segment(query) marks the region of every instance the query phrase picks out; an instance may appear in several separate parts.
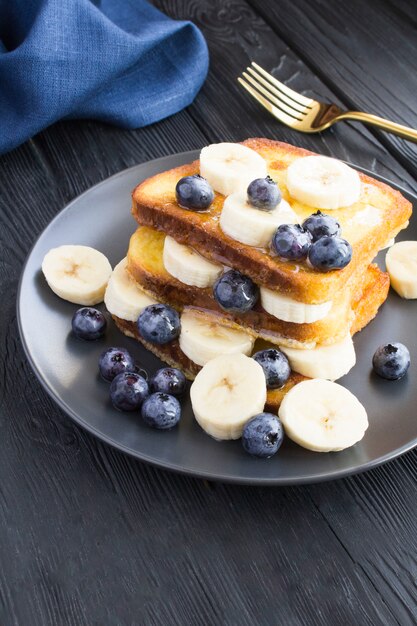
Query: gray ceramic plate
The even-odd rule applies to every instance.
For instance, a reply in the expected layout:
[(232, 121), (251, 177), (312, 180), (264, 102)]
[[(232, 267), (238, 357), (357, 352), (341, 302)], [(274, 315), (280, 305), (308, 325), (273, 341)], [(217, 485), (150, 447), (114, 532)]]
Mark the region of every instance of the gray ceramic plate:
[[(106, 338), (92, 343), (79, 341), (70, 334), (70, 321), (76, 306), (59, 299), (49, 289), (40, 270), (42, 259), (49, 248), (68, 243), (90, 245), (106, 254), (113, 266), (125, 255), (129, 238), (137, 227), (130, 214), (130, 192), (138, 182), (156, 173), (191, 161), (198, 157), (198, 152), (192, 151), (142, 164), (120, 173), (87, 191), (62, 210), (39, 237), (28, 258), (22, 275), (18, 297), (18, 320), (23, 344), (32, 367), (45, 389), (63, 410), (80, 425), (107, 443), (142, 460), (161, 467), (209, 479), (254, 484), (284, 485), (333, 479), (372, 468), (409, 450), (417, 444), (417, 370), (417, 341), (416, 336), (417, 302), (403, 301), (392, 292), (374, 322), (355, 337), (357, 364), (350, 374), (340, 381), (358, 397), (368, 411), (370, 425), (362, 442), (343, 452), (322, 454), (307, 451), (286, 440), (279, 453), (270, 460), (258, 460), (245, 454), (239, 441), (218, 443), (205, 434), (194, 420), (188, 396), (183, 400), (183, 416), (179, 426), (168, 432), (159, 432), (142, 425), (139, 415), (121, 413), (113, 409), (108, 400), (108, 385), (97, 376), (97, 363), (99, 355), (106, 346), (125, 345), (151, 374), (162, 364), (154, 356), (120, 333), (111, 322)], [(412, 364), (408, 375), (399, 382), (386, 382), (371, 373), (372, 355), (378, 344), (399, 340), (407, 345), (411, 353)], [(417, 239), (417, 220), (413, 220), (402, 238)], [(416, 206), (417, 198), (401, 190)], [(382, 268), (384, 256), (382, 252), (380, 262)]]

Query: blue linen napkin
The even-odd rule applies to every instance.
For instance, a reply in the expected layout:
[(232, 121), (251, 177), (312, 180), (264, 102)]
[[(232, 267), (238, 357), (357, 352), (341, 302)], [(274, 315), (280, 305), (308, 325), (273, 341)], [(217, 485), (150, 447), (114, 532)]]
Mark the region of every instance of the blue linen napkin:
[(135, 128), (147, 125), (175, 113), (191, 103), (205, 79), (208, 68), (208, 55), (206, 43), (200, 31), (191, 22), (171, 20), (144, 0), (0, 0), (0, 154), (10, 150), (59, 119), (92, 118), (116, 124), (125, 128)]

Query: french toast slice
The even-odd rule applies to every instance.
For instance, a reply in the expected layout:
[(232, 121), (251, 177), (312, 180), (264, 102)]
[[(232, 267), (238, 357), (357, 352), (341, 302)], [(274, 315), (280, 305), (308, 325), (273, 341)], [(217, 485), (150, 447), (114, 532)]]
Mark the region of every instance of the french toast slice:
[(301, 324), (279, 320), (265, 311), (258, 303), (254, 309), (243, 314), (235, 314), (229, 313), (220, 308), (213, 296), (211, 288), (202, 288), (186, 285), (169, 274), (163, 265), (163, 250), (165, 234), (149, 227), (139, 227), (131, 238), (127, 254), (129, 271), (132, 276), (148, 294), (157, 300), (175, 307), (180, 310), (185, 306), (189, 306), (208, 311), (211, 320), (215, 314), (220, 324), (239, 329), (244, 328), (248, 333), (280, 345), (307, 349), (314, 348), (316, 344), (326, 344), (335, 343), (345, 337), (355, 320), (353, 304), (361, 298), (365, 285), (378, 278), (381, 291), (378, 295), (382, 299), (384, 291), (387, 296), (389, 285), (389, 278), (387, 274), (382, 274), (376, 266), (371, 266), (358, 277), (354, 276), (334, 303), (328, 315), (319, 321)]
[[(232, 267), (251, 277), (257, 283), (307, 304), (317, 304), (336, 299), (352, 276), (360, 274), (372, 261), (380, 249), (403, 228), (407, 225), (412, 209), (411, 204), (401, 193), (384, 183), (359, 172), (362, 185), (360, 201), (352, 206), (331, 211), (331, 215), (342, 225), (342, 236), (351, 243), (353, 250), (352, 260), (344, 269), (322, 272), (313, 269), (304, 262), (294, 264), (272, 257), (267, 249), (260, 249), (237, 242), (223, 233), (218, 223), (225, 196), (216, 193), (213, 203), (206, 212), (200, 213), (182, 209), (177, 203), (175, 197), (175, 185), (181, 177), (199, 173), (199, 160), (189, 164), (161, 173), (146, 180), (137, 186), (132, 193), (132, 214), (140, 225), (149, 226), (170, 235), (179, 242), (191, 246), (212, 261)], [(260, 138), (246, 140), (243, 144), (259, 153), (266, 161), (269, 175), (278, 182), (284, 199), (288, 201), (301, 222), (315, 211), (314, 207), (304, 205), (291, 198), (286, 187), (286, 169), (295, 160), (315, 153), (281, 142)]]
[[(374, 266), (367, 273), (361, 295), (352, 304), (355, 317), (351, 329), (352, 335), (361, 330), (375, 317), (379, 308), (386, 298), (389, 286), (386, 274)], [(127, 336), (132, 337), (139, 341), (143, 346), (169, 365), (181, 369), (189, 380), (193, 380), (201, 368), (187, 357), (182, 351), (177, 340), (164, 345), (156, 345), (146, 341), (139, 333), (136, 323), (113, 316), (114, 321), (120, 330)], [(290, 377), (282, 389), (268, 390), (265, 408), (270, 411), (276, 411), (286, 393), (296, 384), (307, 378), (292, 371)], [(255, 341), (254, 352), (272, 344), (261, 340)]]

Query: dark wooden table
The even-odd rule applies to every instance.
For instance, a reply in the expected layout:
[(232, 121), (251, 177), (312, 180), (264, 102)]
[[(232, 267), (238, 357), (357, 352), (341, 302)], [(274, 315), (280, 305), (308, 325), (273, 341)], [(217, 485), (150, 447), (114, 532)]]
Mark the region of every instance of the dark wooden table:
[(372, 472), (336, 482), (298, 488), (267, 489), (213, 484), (161, 471), (132, 459), (95, 440), (61, 413), (42, 389), (23, 355), (16, 324), (15, 297), (22, 264), (37, 235), (66, 203), (92, 185), (125, 168), (156, 157), (203, 146), (211, 142), (267, 135), (362, 165), (417, 192), (417, 146), (363, 126), (342, 124), (320, 136), (300, 135), (278, 124), (239, 88), (235, 78), (251, 60), (256, 60), (296, 89), (417, 127), (417, 4), (411, 0), (385, 0), (344, 2), (300, 0), (263, 1), (259, 0), (158, 0), (156, 5), (173, 17), (194, 19), (206, 35), (211, 55), (210, 75), (192, 107), (152, 127), (128, 132), (91, 121), (59, 123), (0, 160), (1, 379), (0, 384), (0, 620), (1, 626), (237, 625), (407, 625), (416, 624), (417, 532), (417, 452), (412, 452)]

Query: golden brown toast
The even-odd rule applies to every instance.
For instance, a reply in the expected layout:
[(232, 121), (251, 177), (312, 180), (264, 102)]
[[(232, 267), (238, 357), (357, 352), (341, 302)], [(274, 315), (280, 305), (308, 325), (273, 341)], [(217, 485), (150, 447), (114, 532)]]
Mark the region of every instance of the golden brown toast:
[[(379, 308), (386, 298), (389, 285), (386, 274), (382, 272), (374, 266), (367, 274), (361, 297), (352, 303), (355, 315), (355, 319), (351, 329), (352, 335), (366, 326), (375, 316)], [(189, 380), (193, 380), (201, 368), (189, 359), (181, 350), (177, 340), (164, 345), (155, 345), (144, 340), (139, 333), (136, 323), (123, 320), (113, 316), (114, 321), (120, 330), (126, 335), (134, 338), (140, 342), (143, 346), (169, 365), (181, 369)], [(266, 409), (272, 411), (277, 410), (284, 396), (292, 386), (305, 379), (302, 375), (292, 372), (289, 379), (282, 389), (268, 390), (267, 396)], [(254, 352), (271, 344), (259, 340), (255, 343)]]
[[(309, 267), (304, 261), (296, 264), (281, 261), (271, 256), (268, 250), (255, 248), (235, 241), (223, 233), (219, 225), (218, 218), (223, 205), (224, 197), (218, 193), (208, 211), (201, 213), (185, 210), (178, 206), (175, 197), (175, 185), (181, 177), (199, 172), (199, 161), (173, 169), (149, 178), (136, 187), (132, 195), (132, 213), (139, 224), (151, 227), (169, 234), (179, 242), (191, 246), (212, 261), (230, 266), (248, 275), (258, 284), (271, 288), (302, 302), (314, 304), (336, 299), (352, 276), (361, 274), (388, 240), (406, 226), (412, 210), (411, 204), (401, 194), (384, 183), (359, 172), (362, 184), (361, 201), (349, 207), (331, 211), (331, 215), (339, 221), (342, 227), (342, 236), (350, 242), (353, 248), (352, 260), (344, 269), (327, 272), (321, 272)], [(242, 143), (260, 154), (267, 163), (269, 175), (278, 182), (284, 199), (289, 202), (301, 221), (317, 210), (291, 199), (286, 188), (286, 168), (297, 158), (314, 154), (306, 150), (280, 142), (267, 139), (249, 139)]]
[(337, 342), (347, 335), (355, 319), (355, 315), (352, 304), (360, 300), (365, 284), (377, 280), (381, 290), (379, 294), (379, 298), (388, 293), (389, 279), (388, 274), (382, 274), (376, 266), (370, 266), (361, 277), (351, 279), (327, 316), (317, 322), (300, 324), (280, 320), (266, 312), (258, 303), (253, 310), (243, 314), (232, 314), (221, 309), (214, 298), (211, 288), (200, 288), (187, 285), (171, 276), (166, 270), (163, 263), (163, 250), (165, 233), (146, 227), (140, 227), (131, 237), (128, 252), (128, 271), (146, 292), (157, 300), (171, 305), (180, 310), (185, 306), (191, 306), (209, 311), (211, 320), (213, 314), (217, 314), (219, 323), (239, 329), (243, 328), (255, 337), (259, 337), (277, 344), (310, 349), (317, 344), (328, 344)]

